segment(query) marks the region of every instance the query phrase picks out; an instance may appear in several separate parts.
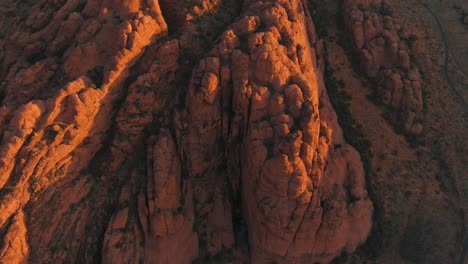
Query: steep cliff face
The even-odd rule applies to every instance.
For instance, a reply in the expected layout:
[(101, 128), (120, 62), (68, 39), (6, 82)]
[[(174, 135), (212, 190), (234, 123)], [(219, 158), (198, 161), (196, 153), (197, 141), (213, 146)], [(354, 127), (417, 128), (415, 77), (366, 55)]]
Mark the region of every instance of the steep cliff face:
[(372, 204), (367, 195), (363, 169), (358, 152), (345, 142), (323, 83), (323, 49), (304, 1), (296, 0), (257, 1), (215, 0), (171, 1), (167, 0), (127, 1), (43, 0), (33, 5), (24, 21), (1, 43), (0, 174), (0, 262), (117, 263), (189, 263), (193, 261), (211, 262), (294, 263), (328, 262), (345, 251), (350, 253), (366, 240), (372, 224)]

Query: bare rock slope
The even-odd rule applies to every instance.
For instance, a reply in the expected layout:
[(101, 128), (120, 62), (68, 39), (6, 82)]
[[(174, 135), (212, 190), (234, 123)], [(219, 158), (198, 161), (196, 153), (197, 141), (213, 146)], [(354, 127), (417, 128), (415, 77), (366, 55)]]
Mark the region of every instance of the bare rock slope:
[[(204, 0), (180, 1), (40, 0), (30, 8), (27, 15), (12, 33), (0, 42), (0, 263), (189, 263), (195, 261), (209, 262), (296, 263), (329, 262), (344, 251), (352, 252), (366, 240), (371, 228), (373, 207), (366, 190), (364, 172), (358, 152), (345, 142), (323, 83), (323, 49), (304, 1)], [(406, 86), (406, 80), (392, 73), (381, 72), (387, 77), (383, 84)], [(397, 52), (398, 61), (404, 57), (404, 48)], [(408, 75), (412, 89), (418, 84)]]

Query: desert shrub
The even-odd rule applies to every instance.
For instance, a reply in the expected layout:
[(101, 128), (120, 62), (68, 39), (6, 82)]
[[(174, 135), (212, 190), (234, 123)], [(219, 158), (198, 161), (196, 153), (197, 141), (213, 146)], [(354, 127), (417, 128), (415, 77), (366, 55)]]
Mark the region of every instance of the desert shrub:
[(313, 14), (313, 18), (317, 34), (320, 38), (324, 38), (328, 37), (327, 26), (330, 24), (331, 20), (330, 22), (331, 17), (326, 14), (322, 13), (324, 12), (319, 12), (320, 4), (322, 3), (319, 3), (315, 0), (308, 0), (307, 2), (310, 13)]
[[(333, 69), (329, 66), (328, 57), (328, 48), (326, 44), (324, 47), (325, 55), (325, 70), (324, 79), (331, 103), (336, 111), (338, 118), (338, 122), (343, 130), (343, 134), (347, 142), (355, 148), (360, 153), (365, 173), (368, 190), (371, 199), (375, 201), (376, 197), (374, 189), (371, 183), (371, 179), (375, 176), (372, 173), (371, 160), (373, 156), (371, 149), (371, 142), (366, 138), (361, 126), (354, 118), (350, 110), (349, 102), (351, 97), (345, 90), (345, 82), (337, 79), (334, 75)], [(372, 228), (371, 234), (366, 243), (359, 247), (356, 254), (369, 256), (371, 258), (376, 258), (381, 250), (384, 233), (382, 224), (383, 220), (382, 211), (378, 203), (374, 203), (374, 224)]]
[(407, 42), (409, 47), (412, 48), (413, 48), (414, 44), (418, 39), (417, 35), (413, 34), (412, 34), (408, 37)]

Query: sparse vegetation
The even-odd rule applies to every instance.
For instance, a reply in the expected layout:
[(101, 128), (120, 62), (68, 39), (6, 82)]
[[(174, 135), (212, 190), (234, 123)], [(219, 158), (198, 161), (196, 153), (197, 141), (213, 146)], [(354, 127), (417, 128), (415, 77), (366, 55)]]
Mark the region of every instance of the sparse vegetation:
[[(330, 100), (338, 116), (339, 123), (343, 130), (344, 136), (348, 143), (355, 147), (360, 153), (363, 162), (369, 194), (373, 200), (377, 198), (371, 180), (375, 176), (372, 170), (371, 160), (373, 156), (371, 149), (371, 142), (365, 136), (362, 130), (362, 126), (354, 119), (351, 113), (349, 102), (352, 98), (344, 89), (346, 85), (343, 80), (338, 80), (334, 75), (333, 69), (330, 66), (328, 60), (328, 50), (325, 44), (325, 59), (326, 66), (324, 78)], [(363, 255), (367, 256), (371, 258), (376, 258), (380, 251), (383, 245), (383, 215), (382, 210), (376, 203), (374, 206), (374, 223), (371, 234), (366, 243), (359, 247), (356, 254), (353, 254), (352, 257)], [(361, 76), (366, 76), (363, 72), (360, 61), (360, 54), (355, 51), (347, 34), (342, 33), (338, 35), (338, 44), (344, 48), (355, 72)], [(345, 26), (342, 15), (341, 19), (337, 19), (337, 26), (345, 31)], [(367, 87), (374, 84), (367, 82), (363, 84)], [(342, 258), (349, 260), (349, 255)], [(379, 167), (376, 172), (383, 171)]]
[[(352, 98), (350, 94), (345, 91), (345, 82), (341, 79), (337, 79), (334, 75), (334, 71), (329, 67), (329, 63), (326, 62), (327, 66), (326, 67), (324, 79), (331, 102), (338, 116), (339, 123), (344, 132), (345, 139), (360, 152), (366, 172), (370, 172), (370, 159), (372, 156), (370, 148), (371, 147), (371, 143), (365, 136), (360, 126), (353, 117), (350, 110), (349, 102)], [(327, 53), (327, 47), (325, 47), (325, 53)], [(327, 55), (324, 57), (327, 61)]]
[(412, 34), (408, 37), (407, 42), (409, 47), (412, 48), (414, 47), (414, 43), (418, 40), (418, 36), (414, 34)]
[(330, 16), (324, 12), (319, 11), (321, 7), (322, 3), (315, 0), (309, 0), (307, 1), (308, 5), (308, 8), (313, 18), (317, 34), (320, 38), (324, 38), (328, 37), (327, 24), (328, 26), (331, 22), (331, 18), (332, 20), (334, 18)]

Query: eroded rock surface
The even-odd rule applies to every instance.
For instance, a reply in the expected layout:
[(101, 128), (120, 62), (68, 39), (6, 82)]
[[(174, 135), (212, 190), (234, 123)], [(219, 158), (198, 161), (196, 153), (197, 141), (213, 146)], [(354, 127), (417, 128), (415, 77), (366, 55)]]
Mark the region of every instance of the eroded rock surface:
[(404, 126), (405, 133), (419, 135), (423, 131), (422, 116), (423, 112), (422, 83), (420, 71), (410, 57), (415, 53), (413, 46), (418, 39), (418, 35), (409, 33), (398, 17), (394, 16), (389, 1), (377, 0), (346, 0), (343, 4), (344, 19), (354, 48), (359, 54), (359, 59), (363, 72), (375, 83), (377, 96), (384, 105), (389, 107), (397, 116), (398, 121)]
[[(1, 42), (0, 75), (0, 137), (0, 234), (4, 242), (0, 246), (0, 262), (64, 263), (73, 262), (134, 263), (190, 263), (194, 261), (210, 262), (293, 263), (329, 262), (343, 252), (352, 252), (367, 239), (372, 223), (372, 205), (366, 190), (363, 169), (358, 152), (345, 142), (323, 83), (323, 44), (315, 35), (315, 28), (304, 0), (244, 1), (227, 0), (173, 1), (42, 0), (33, 6), (17, 31)], [(381, 86), (386, 89), (412, 92), (419, 78), (417, 71), (409, 70), (407, 78), (389, 70), (374, 73), (383, 75)], [(392, 92), (390, 100), (398, 106), (397, 92)], [(401, 91), (401, 101), (410, 99)]]

